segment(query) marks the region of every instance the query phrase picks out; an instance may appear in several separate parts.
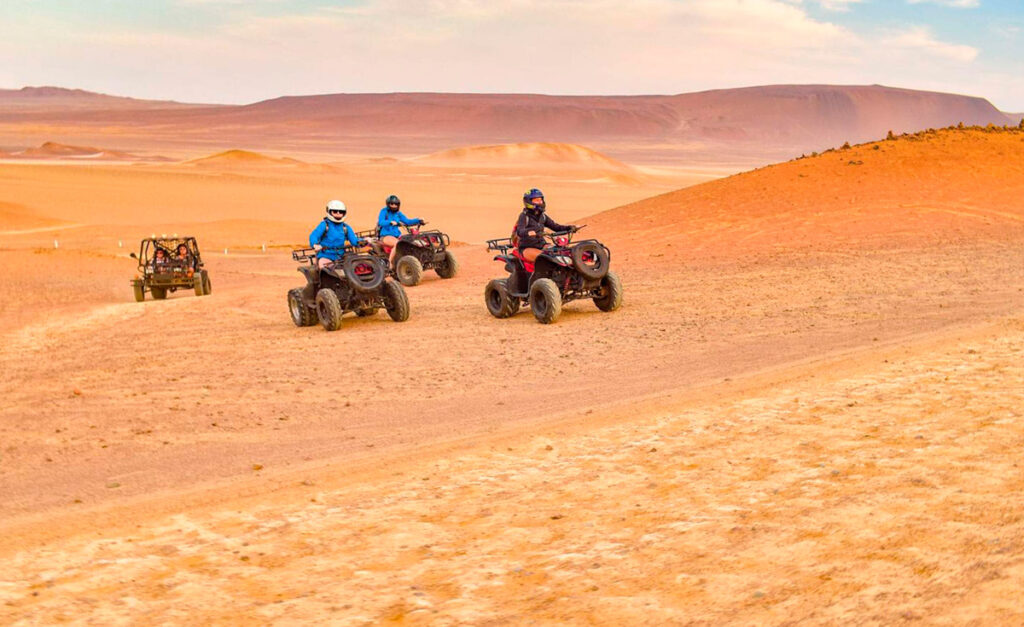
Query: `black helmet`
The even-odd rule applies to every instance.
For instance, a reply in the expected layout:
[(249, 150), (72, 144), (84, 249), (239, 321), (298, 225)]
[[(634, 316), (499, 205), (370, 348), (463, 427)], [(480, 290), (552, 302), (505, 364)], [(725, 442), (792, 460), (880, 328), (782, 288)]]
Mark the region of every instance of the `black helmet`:
[[(393, 195), (388, 196), (385, 202), (386, 205), (389, 209), (393, 208), (397, 210), (401, 206), (401, 201), (397, 195), (391, 194)], [(391, 206), (394, 205), (394, 207)]]
[[(544, 212), (546, 208), (546, 204), (543, 192), (539, 189), (533, 188), (523, 194), (523, 198), (524, 208), (540, 212)], [(540, 199), (539, 203), (534, 201), (539, 198)]]

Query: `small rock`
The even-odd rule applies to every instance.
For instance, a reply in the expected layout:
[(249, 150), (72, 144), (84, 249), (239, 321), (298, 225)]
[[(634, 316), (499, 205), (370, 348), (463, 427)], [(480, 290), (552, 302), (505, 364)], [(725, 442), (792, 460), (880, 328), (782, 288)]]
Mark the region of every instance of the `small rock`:
[(121, 484), (120, 483), (115, 481), (111, 481), (106, 484), (106, 488), (110, 489), (114, 489), (119, 488)]
[(77, 388), (73, 389), (73, 395), (77, 396), (81, 396), (82, 394), (82, 390)]
[(251, 468), (255, 471), (259, 471), (263, 469), (265, 467), (261, 464), (253, 464)]

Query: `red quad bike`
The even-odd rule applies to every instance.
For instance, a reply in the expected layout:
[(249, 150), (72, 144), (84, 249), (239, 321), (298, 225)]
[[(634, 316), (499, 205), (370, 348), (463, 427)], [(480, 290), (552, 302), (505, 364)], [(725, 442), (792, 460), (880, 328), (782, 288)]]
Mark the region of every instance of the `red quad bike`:
[(488, 250), (500, 252), (494, 259), (505, 263), (505, 269), (510, 273), (507, 278), (491, 280), (486, 286), (484, 296), (488, 311), (497, 318), (507, 318), (517, 313), (522, 303), (528, 303), (538, 321), (545, 324), (555, 323), (561, 313), (562, 305), (573, 300), (590, 298), (601, 311), (609, 312), (620, 308), (622, 297), (622, 284), (617, 274), (610, 270), (610, 251), (602, 243), (592, 239), (572, 243), (574, 231), (545, 234), (549, 244), (532, 264), (525, 260), (509, 238), (488, 240)]
[[(402, 286), (388, 277), (387, 263), (378, 257), (360, 253), (352, 247), (346, 247), (344, 256), (338, 261), (323, 268), (318, 267), (315, 249), (309, 248), (292, 251), (293, 260), (305, 263), (297, 269), (306, 277), (307, 283), (305, 287), (292, 289), (288, 293), (288, 305), (292, 320), (297, 327), (313, 326), (318, 322), (328, 331), (338, 330), (341, 326), (344, 313), (353, 312), (360, 317), (372, 316), (383, 307), (393, 321), (402, 322), (409, 318), (410, 308), (407, 296)], [(329, 252), (341, 249), (323, 249)]]
[[(407, 232), (398, 238), (394, 266), (389, 270), (404, 286), (414, 286), (420, 283), (424, 270), (434, 270), (441, 279), (452, 279), (458, 271), (458, 264), (453, 254), (448, 249), (450, 242), (449, 236), (437, 230), (421, 231), (419, 226), (399, 225)], [(391, 252), (391, 248), (376, 243), (374, 253), (387, 260)], [(357, 237), (364, 239), (380, 237), (377, 228), (356, 233)]]

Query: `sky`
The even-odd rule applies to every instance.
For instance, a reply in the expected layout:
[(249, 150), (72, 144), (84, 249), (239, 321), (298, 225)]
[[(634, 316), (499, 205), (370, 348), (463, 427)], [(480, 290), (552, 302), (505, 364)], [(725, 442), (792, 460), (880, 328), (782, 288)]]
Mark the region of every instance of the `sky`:
[(286, 95), (407, 91), (575, 94), (669, 94), (765, 84), (876, 84), (984, 96), (1004, 111), (1024, 112), (1024, 0), (211, 0), (1, 0), (0, 13), (0, 87), (55, 85), (136, 97), (198, 102), (245, 103)]

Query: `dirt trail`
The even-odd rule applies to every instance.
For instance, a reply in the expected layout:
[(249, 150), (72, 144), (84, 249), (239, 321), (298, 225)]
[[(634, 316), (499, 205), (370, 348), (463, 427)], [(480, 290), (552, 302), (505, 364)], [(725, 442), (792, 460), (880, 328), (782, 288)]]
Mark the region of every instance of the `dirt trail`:
[(1024, 366), (1024, 317), (975, 330), (758, 377), (737, 394), (726, 383), (716, 399), (691, 401), (599, 428), (551, 428), (474, 451), (379, 472), (377, 478), (346, 483), (314, 471), (261, 498), (193, 508), (187, 513), (137, 518), (135, 529), (64, 538), (37, 550), (9, 553), (0, 587), (0, 613), (10, 620), (61, 621), (86, 612), (94, 621), (236, 621), (324, 620), (365, 625), (391, 620), (454, 624), (530, 619), (554, 623), (659, 624), (695, 621), (734, 624), (864, 620), (886, 624), (911, 620), (1015, 622), (1024, 618), (1017, 596), (1024, 581), (1024, 488), (1016, 454), (1024, 440)]

